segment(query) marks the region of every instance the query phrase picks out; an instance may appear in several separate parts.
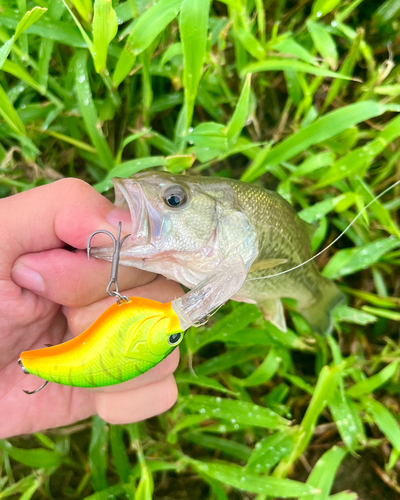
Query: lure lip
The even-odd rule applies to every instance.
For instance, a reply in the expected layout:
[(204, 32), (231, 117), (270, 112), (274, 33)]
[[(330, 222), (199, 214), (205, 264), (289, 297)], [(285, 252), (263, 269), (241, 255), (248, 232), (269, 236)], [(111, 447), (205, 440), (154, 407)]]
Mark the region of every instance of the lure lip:
[(18, 362), (19, 366), (21, 367), (24, 374), (29, 374), (28, 370), (24, 367), (21, 357), (20, 359), (19, 357)]

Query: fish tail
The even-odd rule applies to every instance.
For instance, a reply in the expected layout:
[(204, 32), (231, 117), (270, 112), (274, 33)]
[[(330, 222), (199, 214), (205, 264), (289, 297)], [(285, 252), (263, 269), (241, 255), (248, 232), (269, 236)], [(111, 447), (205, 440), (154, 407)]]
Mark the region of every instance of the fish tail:
[(326, 335), (331, 333), (333, 327), (331, 313), (334, 307), (345, 301), (345, 296), (332, 281), (322, 278), (317, 300), (307, 307), (300, 307), (300, 311), (315, 331), (321, 334)]

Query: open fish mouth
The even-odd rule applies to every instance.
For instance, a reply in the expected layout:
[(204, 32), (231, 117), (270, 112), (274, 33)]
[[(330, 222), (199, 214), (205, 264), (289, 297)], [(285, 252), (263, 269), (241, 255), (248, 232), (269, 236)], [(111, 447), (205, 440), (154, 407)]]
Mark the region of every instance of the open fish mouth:
[[(133, 179), (112, 178), (115, 191), (115, 206), (119, 209), (124, 232), (130, 232), (131, 236), (126, 240), (121, 251), (122, 264), (125, 256), (132, 259), (144, 258), (149, 255), (142, 255), (141, 250), (144, 246), (148, 250), (153, 238), (159, 236), (161, 228), (161, 222), (160, 218), (148, 202), (140, 183)], [(113, 253), (113, 246), (95, 247), (91, 249), (91, 255), (97, 258), (111, 261)]]
[(139, 183), (131, 179), (125, 179), (115, 178), (112, 180), (115, 191), (115, 204), (117, 208), (130, 211), (131, 221), (131, 237), (128, 242), (128, 244), (143, 245), (148, 244), (150, 240), (148, 216), (146, 208), (146, 202), (143, 191)]

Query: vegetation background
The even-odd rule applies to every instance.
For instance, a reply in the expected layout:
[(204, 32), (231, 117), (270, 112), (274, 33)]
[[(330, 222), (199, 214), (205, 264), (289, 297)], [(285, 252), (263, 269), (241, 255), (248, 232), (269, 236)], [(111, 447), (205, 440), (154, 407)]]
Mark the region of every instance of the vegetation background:
[[(65, 176), (78, 176), (112, 198), (110, 178), (131, 174), (150, 167), (237, 178), (276, 190), (298, 209), (300, 216), (318, 227), (312, 242), (314, 252), (324, 247), (338, 235), (372, 198), (400, 177), (400, 77), (399, 52), (400, 2), (396, 0), (133, 0), (123, 1), (99, 0), (0, 0), (0, 196), (7, 196)], [(166, 414), (136, 425), (110, 426), (98, 418), (66, 428), (0, 442), (0, 499), (158, 499), (263, 500), (286, 497), (314, 500), (400, 499), (399, 357), (400, 285), (399, 185), (367, 210), (343, 238), (316, 261), (325, 276), (337, 280), (349, 303), (335, 310), (335, 334), (328, 338), (317, 337), (287, 300), (289, 331), (284, 334), (262, 319), (255, 305), (228, 303), (203, 328), (190, 330), (181, 346), (182, 360), (176, 374), (180, 391), (178, 404)]]

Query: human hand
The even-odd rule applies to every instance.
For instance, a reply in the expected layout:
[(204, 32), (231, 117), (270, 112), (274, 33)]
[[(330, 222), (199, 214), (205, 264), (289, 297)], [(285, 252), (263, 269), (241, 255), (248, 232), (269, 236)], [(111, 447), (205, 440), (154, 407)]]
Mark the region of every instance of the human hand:
[[(116, 298), (106, 296), (106, 288), (110, 275), (110, 263), (93, 259), (88, 261), (85, 250), (88, 237), (94, 230), (105, 229), (115, 234), (118, 221), (114, 205), (84, 182), (76, 179), (66, 179), (0, 200), (0, 438), (69, 424), (97, 413), (110, 423), (124, 423), (138, 421), (164, 412), (174, 404), (177, 394), (173, 373), (180, 357), (178, 349), (150, 371), (125, 383), (92, 391), (50, 383), (44, 390), (34, 395), (26, 395), (21, 389), (33, 390), (44, 382), (40, 379), (23, 373), (17, 362), (22, 351), (41, 348), (46, 344), (59, 344), (83, 332)], [(119, 288), (125, 295), (145, 297), (167, 303), (183, 293), (179, 285), (160, 276), (126, 267), (119, 272)], [(109, 240), (103, 235), (97, 235), (94, 244), (108, 246)], [(67, 251), (67, 244), (80, 250), (76, 252)]]

